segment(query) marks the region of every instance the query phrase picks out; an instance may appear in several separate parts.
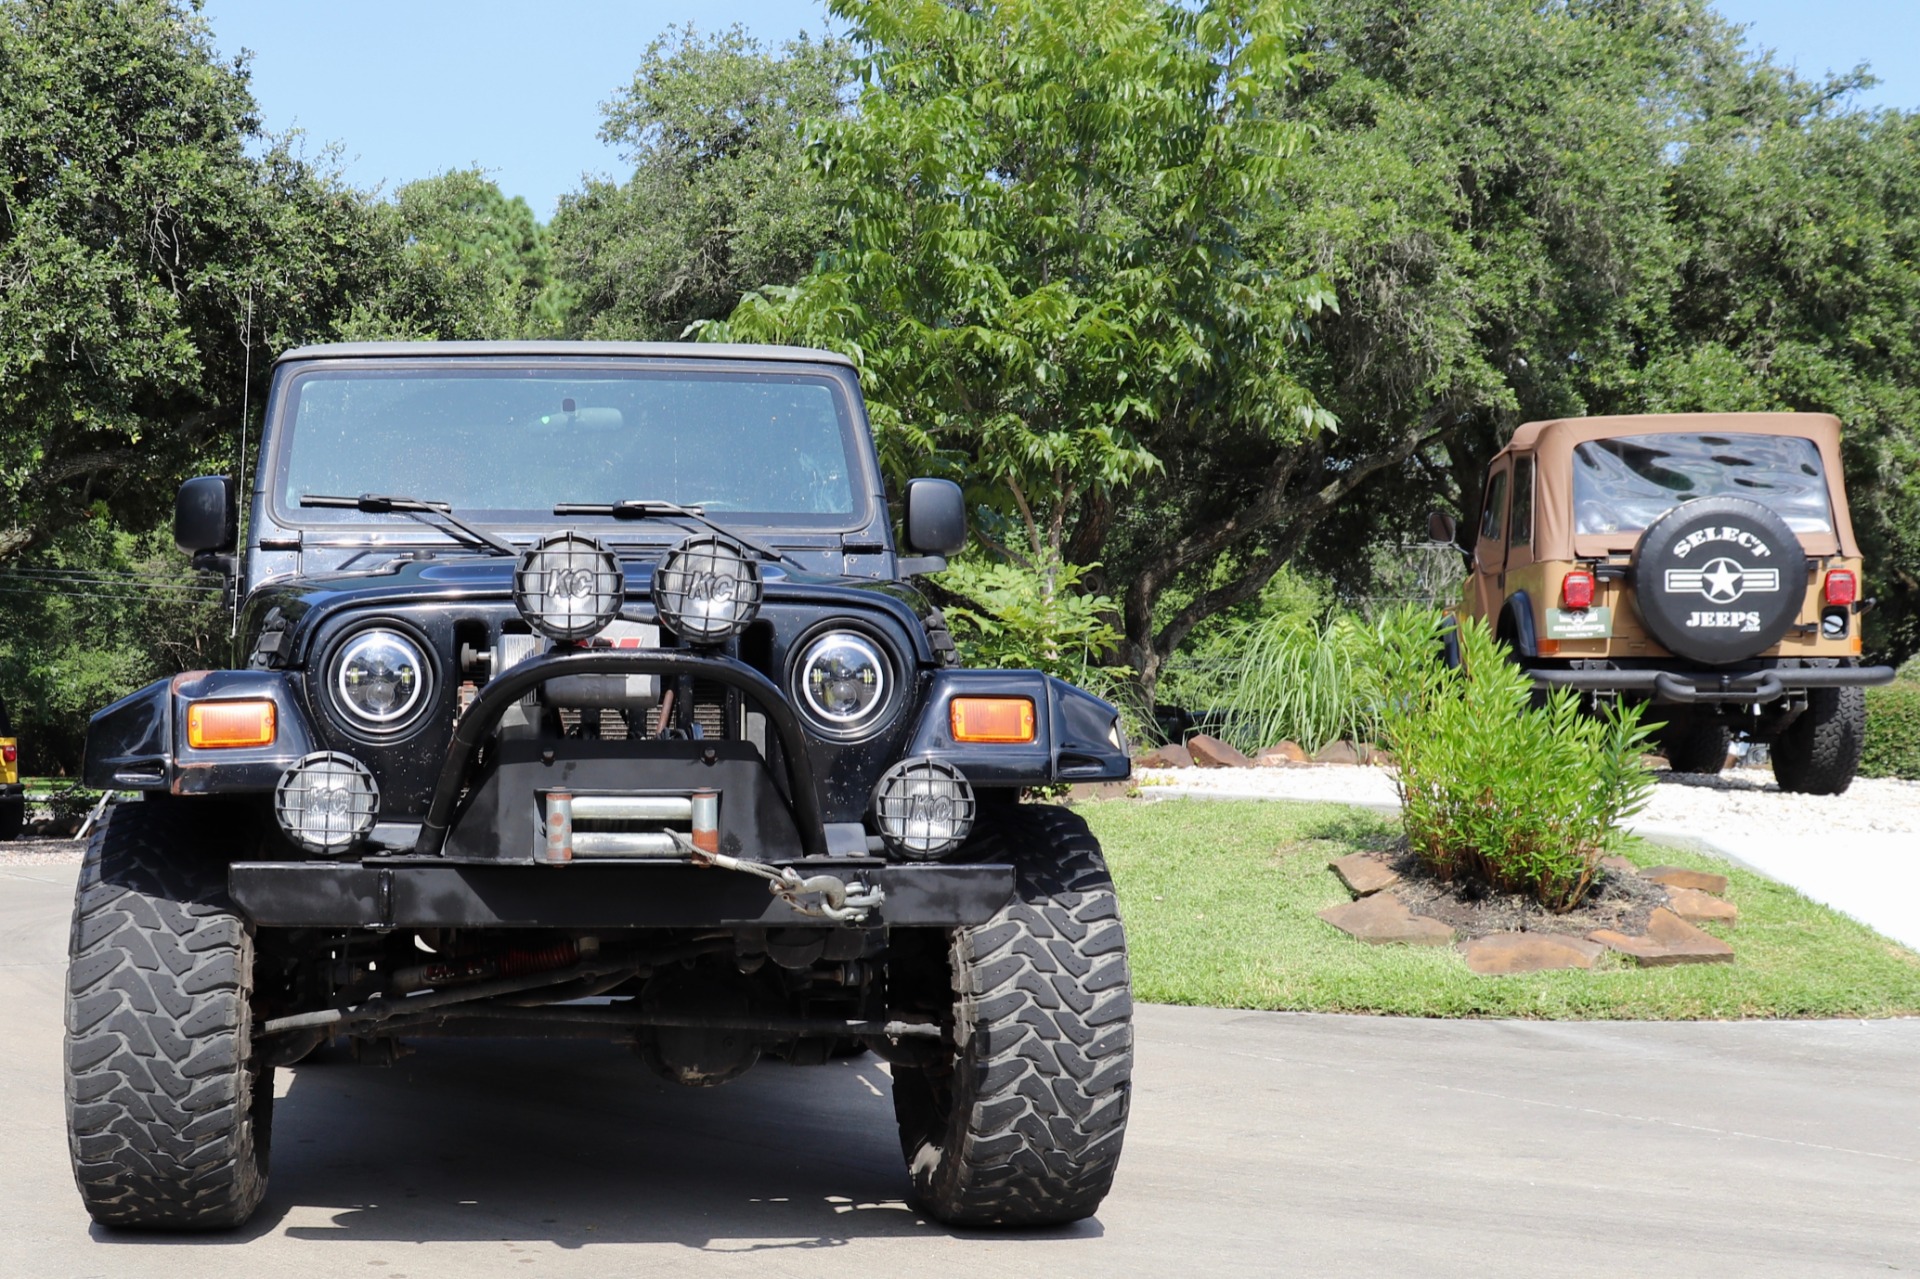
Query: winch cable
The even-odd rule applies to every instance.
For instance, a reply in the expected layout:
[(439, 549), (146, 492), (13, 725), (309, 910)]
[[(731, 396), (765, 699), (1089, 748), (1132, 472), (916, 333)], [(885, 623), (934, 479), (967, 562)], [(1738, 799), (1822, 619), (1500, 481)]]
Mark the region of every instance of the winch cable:
[[(777, 867), (698, 848), (688, 836), (670, 830), (671, 837), (690, 857), (694, 864), (746, 874), (767, 881), (770, 894), (780, 899), (798, 913), (839, 923), (861, 923), (886, 900), (884, 890), (879, 884), (869, 885), (856, 880), (852, 885), (833, 875), (802, 876), (790, 867)], [(819, 902), (805, 901), (805, 897), (819, 897)]]

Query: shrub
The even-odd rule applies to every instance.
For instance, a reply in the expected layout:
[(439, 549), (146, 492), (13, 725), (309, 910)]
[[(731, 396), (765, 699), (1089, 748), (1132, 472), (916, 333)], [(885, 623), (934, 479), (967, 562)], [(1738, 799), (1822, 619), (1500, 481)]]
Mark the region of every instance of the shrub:
[(1619, 822), (1642, 809), (1654, 782), (1641, 762), (1649, 732), (1637, 707), (1596, 718), (1583, 715), (1575, 694), (1559, 689), (1544, 708), (1532, 709), (1530, 683), (1480, 619), (1461, 624), (1462, 667), (1451, 670), (1438, 660), (1440, 618), (1428, 609), (1411, 609), (1389, 616), (1380, 627), (1383, 678), (1382, 736), (1397, 760), (1404, 826), (1411, 848), (1426, 868), (1442, 881), (1475, 880), (1500, 891), (1525, 892), (1556, 914), (1576, 907), (1595, 878), (1600, 858), (1620, 840)]
[(1252, 623), (1239, 630), (1236, 658), (1222, 668), (1214, 699), (1199, 709), (1223, 711), (1218, 735), (1249, 754), (1287, 738), (1311, 751), (1334, 739), (1372, 740), (1376, 734), (1379, 695), (1378, 642), (1373, 631), (1354, 617), (1337, 617), (1318, 625), (1292, 618)]
[(1889, 777), (1920, 780), (1920, 682), (1903, 679), (1894, 684), (1866, 689), (1867, 722), (1865, 740), (1859, 772), (1866, 777)]

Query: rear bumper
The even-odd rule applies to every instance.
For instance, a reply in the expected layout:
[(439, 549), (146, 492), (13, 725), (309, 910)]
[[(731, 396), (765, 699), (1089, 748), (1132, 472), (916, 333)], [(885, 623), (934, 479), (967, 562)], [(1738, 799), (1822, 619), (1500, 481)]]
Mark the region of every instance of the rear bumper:
[(25, 794), (24, 784), (16, 782), (11, 783), (0, 783), (0, 802), (19, 800), (24, 800)]
[(1534, 670), (1529, 672), (1536, 689), (1570, 688), (1582, 692), (1650, 693), (1652, 702), (1684, 704), (1708, 702), (1768, 703), (1796, 690), (1889, 684), (1895, 677), (1894, 668), (1887, 666), (1865, 667), (1785, 667), (1735, 673), (1685, 672), (1610, 669)]
[[(230, 867), (230, 892), (243, 913), (260, 926), (349, 929), (441, 927), (595, 929), (822, 925), (823, 920), (798, 913), (769, 894), (763, 882), (739, 874), (677, 862), (653, 864), (575, 864), (563, 867), (369, 862), (238, 862)], [(1013, 895), (1013, 867), (999, 864), (899, 866), (844, 859), (807, 859), (789, 863), (803, 874), (826, 873), (879, 885), (886, 900), (868, 921), (870, 925), (956, 927), (984, 922)]]

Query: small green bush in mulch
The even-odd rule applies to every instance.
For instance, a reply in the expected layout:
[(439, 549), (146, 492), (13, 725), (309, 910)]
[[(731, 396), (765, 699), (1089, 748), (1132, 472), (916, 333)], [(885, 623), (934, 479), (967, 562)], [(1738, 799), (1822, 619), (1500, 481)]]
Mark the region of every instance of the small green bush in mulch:
[(1462, 618), (1458, 631), (1462, 663), (1456, 669), (1439, 662), (1438, 618), (1428, 610), (1406, 610), (1384, 621), (1380, 631), (1383, 670), (1382, 739), (1397, 762), (1405, 830), (1412, 852), (1437, 880), (1481, 883), (1497, 891), (1529, 895), (1559, 914), (1578, 906), (1594, 879), (1602, 856), (1619, 844), (1621, 822), (1644, 807), (1655, 780), (1642, 764), (1648, 735), (1637, 706), (1589, 717), (1572, 691), (1561, 689), (1537, 709), (1529, 679), (1480, 619)]
[(1861, 776), (1899, 778), (1920, 780), (1920, 682), (1903, 678), (1892, 685), (1866, 689), (1867, 722), (1865, 742), (1859, 771)]

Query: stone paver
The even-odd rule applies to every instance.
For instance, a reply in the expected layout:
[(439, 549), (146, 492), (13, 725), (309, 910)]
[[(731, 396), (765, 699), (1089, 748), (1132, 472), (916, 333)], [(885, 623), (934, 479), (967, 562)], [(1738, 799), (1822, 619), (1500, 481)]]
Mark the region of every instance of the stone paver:
[(1501, 975), (1574, 968), (1587, 969), (1606, 949), (1600, 943), (1568, 935), (1533, 933), (1505, 933), (1469, 940), (1460, 947), (1470, 971), (1484, 975)]
[(1684, 888), (1670, 888), (1668, 907), (1682, 919), (1692, 923), (1710, 922), (1731, 925), (1737, 922), (1739, 915), (1737, 907), (1721, 898), (1696, 889)]
[(1373, 894), (1399, 881), (1401, 875), (1380, 858), (1368, 853), (1353, 853), (1328, 863), (1350, 890), (1361, 897)]
[(1728, 943), (1705, 932), (1686, 922), (1673, 912), (1663, 907), (1655, 909), (1649, 917), (1646, 936), (1631, 936), (1612, 930), (1598, 930), (1587, 935), (1590, 939), (1631, 957), (1644, 966), (1662, 966), (1689, 963), (1732, 962), (1734, 950)]
[(1243, 768), (1253, 766), (1254, 760), (1223, 740), (1204, 734), (1199, 734), (1187, 740), (1186, 748), (1196, 767), (1204, 768)]
[(1405, 905), (1392, 895), (1377, 893), (1319, 911), (1319, 918), (1361, 941), (1373, 944), (1404, 943), (1418, 945), (1447, 945), (1453, 942), (1453, 930), (1439, 921), (1412, 915)]

